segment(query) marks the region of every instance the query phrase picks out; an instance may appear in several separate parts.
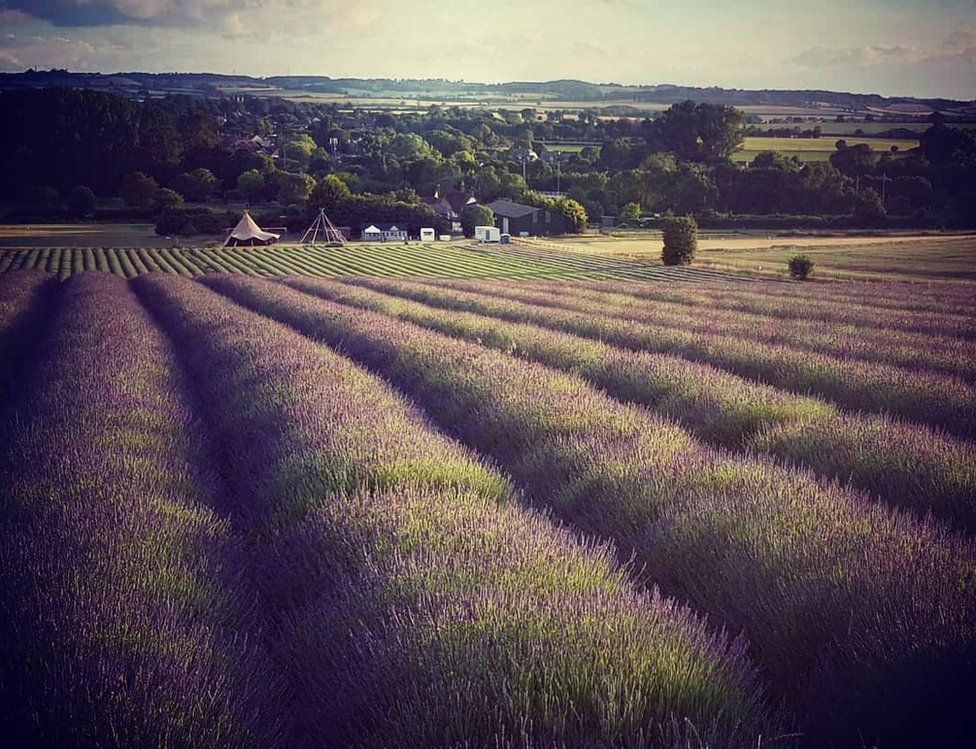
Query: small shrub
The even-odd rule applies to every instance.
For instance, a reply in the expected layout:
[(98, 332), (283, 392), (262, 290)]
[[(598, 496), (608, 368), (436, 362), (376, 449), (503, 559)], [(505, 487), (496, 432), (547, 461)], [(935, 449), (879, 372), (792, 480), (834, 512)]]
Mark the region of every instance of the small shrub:
[(68, 207), (73, 216), (80, 217), (85, 217), (93, 215), (97, 200), (96, 196), (92, 190), (85, 186), (76, 186), (68, 198)]
[(183, 197), (177, 192), (171, 189), (165, 188), (161, 188), (155, 194), (153, 198), (153, 207), (157, 212), (161, 212), (178, 209), (183, 205), (184, 201)]
[(805, 280), (811, 273), (814, 266), (814, 262), (809, 256), (801, 254), (792, 256), (788, 261), (788, 265), (790, 276), (799, 280)]
[(692, 217), (677, 217), (666, 220), (663, 225), (664, 247), (662, 253), (662, 260), (665, 265), (671, 265), (690, 264), (697, 248), (697, 224)]
[(619, 222), (635, 223), (640, 219), (641, 211), (641, 207), (638, 203), (632, 202), (623, 206), (617, 217)]

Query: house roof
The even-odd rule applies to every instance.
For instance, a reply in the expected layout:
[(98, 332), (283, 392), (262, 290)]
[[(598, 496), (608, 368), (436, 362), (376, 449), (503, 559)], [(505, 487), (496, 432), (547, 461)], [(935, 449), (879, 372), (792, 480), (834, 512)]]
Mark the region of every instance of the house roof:
[(368, 231), (375, 232), (406, 231), (406, 227), (400, 227), (395, 224), (372, 224), (363, 229), (364, 233)]
[(511, 219), (515, 219), (524, 217), (540, 211), (541, 209), (534, 207), (503, 200), (496, 200), (486, 206), (496, 215)]
[(446, 200), (454, 212), (459, 213), (467, 205), (478, 202), (473, 193), (464, 191), (453, 191), (442, 196), (442, 200)]
[(426, 197), (421, 200), (433, 209), (434, 213), (438, 215), (445, 216), (450, 212), (450, 209), (440, 197)]
[(452, 212), (459, 214), (467, 205), (477, 203), (477, 200), (472, 192), (466, 191), (453, 191), (441, 194), (438, 189), (433, 197), (424, 198), (423, 202), (433, 207), (434, 211), (439, 215), (445, 215)]

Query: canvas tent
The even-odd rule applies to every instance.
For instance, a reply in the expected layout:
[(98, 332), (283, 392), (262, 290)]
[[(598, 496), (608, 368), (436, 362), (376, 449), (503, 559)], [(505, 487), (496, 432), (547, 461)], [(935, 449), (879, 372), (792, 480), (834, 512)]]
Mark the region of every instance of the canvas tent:
[(246, 210), (239, 223), (229, 234), (223, 246), (243, 246), (270, 245), (277, 241), (280, 235), (267, 232), (261, 229), (251, 217)]

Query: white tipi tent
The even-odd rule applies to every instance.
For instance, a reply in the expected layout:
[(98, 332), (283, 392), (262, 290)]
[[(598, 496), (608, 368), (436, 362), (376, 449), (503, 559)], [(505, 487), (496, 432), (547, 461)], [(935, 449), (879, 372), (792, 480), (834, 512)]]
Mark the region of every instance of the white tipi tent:
[(223, 246), (240, 246), (271, 245), (279, 239), (280, 235), (267, 232), (261, 229), (252, 218), (246, 210), (239, 223), (229, 234)]

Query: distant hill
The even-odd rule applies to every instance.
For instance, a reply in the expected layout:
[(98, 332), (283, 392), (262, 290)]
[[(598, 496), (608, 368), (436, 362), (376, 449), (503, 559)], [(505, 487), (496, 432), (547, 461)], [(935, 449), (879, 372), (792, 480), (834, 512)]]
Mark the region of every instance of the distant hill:
[(937, 110), (951, 116), (976, 117), (976, 103), (944, 99), (924, 99), (838, 92), (822, 90), (760, 90), (690, 87), (667, 84), (644, 86), (593, 83), (576, 80), (560, 80), (541, 82), (521, 81), (493, 84), (437, 79), (380, 79), (334, 78), (323, 76), (278, 76), (265, 78), (205, 73), (128, 73), (106, 74), (73, 72), (62, 70), (39, 71), (31, 70), (21, 73), (0, 73), (0, 89), (58, 86), (98, 89), (129, 96), (142, 96), (175, 93), (205, 96), (255, 93), (261, 95), (334, 94), (351, 98), (399, 98), (422, 97), (430, 99), (489, 101), (526, 98), (575, 102), (590, 106), (625, 106), (629, 103), (652, 103), (669, 104), (689, 99), (696, 101), (741, 106), (796, 107), (834, 109), (873, 114), (924, 117)]

